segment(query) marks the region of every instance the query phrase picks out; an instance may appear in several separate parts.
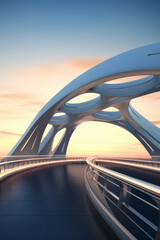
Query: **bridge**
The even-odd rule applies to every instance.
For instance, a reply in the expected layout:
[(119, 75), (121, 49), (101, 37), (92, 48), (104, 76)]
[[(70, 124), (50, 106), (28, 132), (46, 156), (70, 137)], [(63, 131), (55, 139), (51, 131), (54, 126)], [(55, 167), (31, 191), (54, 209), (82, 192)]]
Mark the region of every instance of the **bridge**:
[[(0, 233), (1, 239), (48, 239), (52, 238), (59, 239), (160, 239), (160, 129), (136, 111), (130, 103), (131, 99), (160, 91), (160, 42), (126, 52), (101, 63), (80, 76), (65, 87), (46, 104), (37, 115), (23, 135), (8, 155), (0, 162), (0, 181), (1, 195), (0, 208), (1, 228)], [(67, 147), (71, 136), (75, 129), (84, 121), (94, 121), (110, 123), (123, 128), (135, 136), (149, 153), (151, 159), (119, 159), (107, 158), (94, 156), (88, 157), (66, 157)], [(82, 103), (68, 103), (74, 97), (88, 93), (96, 93), (100, 95), (96, 98)], [(108, 84), (107, 82), (115, 79), (138, 75), (142, 75), (141, 79), (130, 82), (118, 84)], [(66, 129), (64, 135), (52, 153), (52, 144), (57, 133), (62, 129)], [(47, 135), (43, 137), (44, 131), (49, 124), (51, 128)], [(112, 106), (117, 109), (115, 113), (106, 109)], [(62, 116), (57, 116), (60, 112)]]
[(160, 182), (160, 162), (154, 162), (149, 160), (125, 159), (110, 159), (99, 157), (88, 157), (87, 160), (83, 157), (50, 156), (36, 157), (38, 156), (26, 157), (22, 160), (20, 155), (18, 161), (14, 158), (0, 164), (0, 216), (1, 228), (0, 235), (1, 239), (52, 239), (136, 239), (159, 239), (160, 233), (160, 187), (156, 184)]

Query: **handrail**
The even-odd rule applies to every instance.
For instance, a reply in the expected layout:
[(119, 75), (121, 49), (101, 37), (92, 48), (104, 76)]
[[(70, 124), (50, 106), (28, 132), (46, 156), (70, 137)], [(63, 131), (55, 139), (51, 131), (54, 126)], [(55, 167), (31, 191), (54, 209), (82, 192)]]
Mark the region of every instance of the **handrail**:
[(38, 162), (40, 160), (48, 160), (51, 158), (36, 158), (38, 159), (32, 158), (28, 158), (30, 159), (25, 159), (10, 161), (2, 162), (1, 161), (0, 166), (12, 164), (10, 163), (19, 163), (23, 162), (36, 161)]
[(159, 196), (160, 196), (160, 186), (149, 183), (142, 180), (137, 179), (121, 173), (111, 170), (107, 168), (102, 167), (95, 164), (96, 160), (97, 157), (93, 156), (92, 157), (88, 157), (86, 160), (87, 164), (91, 167), (101, 172), (109, 175), (115, 178), (117, 178), (121, 180), (122, 181), (127, 182), (127, 183), (135, 186), (141, 188), (146, 191), (156, 195)]
[[(79, 156), (72, 158), (74, 157), (67, 158), (63, 155), (64, 156), (60, 156), (56, 155), (58, 156), (40, 157), (42, 156), (35, 158), (31, 158), (18, 160), (2, 162), (0, 164), (0, 180), (17, 172), (25, 170), (29, 168), (38, 167), (38, 166), (42, 166), (54, 163), (64, 163), (80, 161), (85, 161), (85, 158), (83, 157), (77, 157)], [(22, 158), (24, 157), (22, 156), (21, 156)]]
[(11, 163), (23, 162), (26, 161), (24, 162), (31, 161), (36, 161), (38, 162), (40, 160), (52, 160), (50, 161), (55, 160), (64, 159), (62, 158), (67, 159), (73, 159), (71, 158), (76, 159), (85, 159), (85, 157), (77, 157), (79, 156), (75, 157), (65, 157), (65, 155), (58, 155), (56, 156), (51, 156), (43, 157), (45, 156), (40, 157), (42, 156), (38, 157), (40, 156), (33, 158), (24, 158), (20, 160), (16, 160), (10, 161), (0, 162), (0, 166), (5, 165), (7, 165)]
[(141, 159), (125, 158), (121, 158), (123, 157), (118, 158), (114, 158), (104, 157), (98, 156), (98, 160), (100, 161), (100, 160), (104, 161), (105, 160), (117, 161), (128, 162), (138, 164), (153, 166), (160, 167), (160, 161), (154, 161), (150, 159), (146, 160), (147, 159), (143, 160), (145, 159)]
[(140, 169), (143, 169), (149, 171), (160, 173), (160, 164), (159, 162), (158, 167), (156, 164), (152, 166), (153, 165), (144, 164), (140, 162), (135, 164), (134, 162), (130, 161), (124, 161), (126, 162), (119, 160), (120, 161), (114, 160), (106, 160), (98, 159), (97, 162), (110, 163), (111, 163), (123, 166), (128, 166)]
[[(130, 176), (122, 173), (116, 170), (112, 170), (100, 164), (105, 161), (96, 156), (91, 156), (93, 157), (88, 157), (86, 161), (88, 165), (85, 176), (85, 183), (88, 195), (93, 204), (97, 210), (104, 219), (110, 226), (119, 238), (124, 240), (125, 239), (154, 239), (158, 240), (160, 231), (159, 223), (160, 205), (160, 185), (156, 185)], [(107, 160), (106, 162), (119, 164), (130, 165), (134, 166), (134, 164), (127, 163), (127, 160), (125, 163)], [(149, 168), (149, 166), (137, 164), (135, 164), (137, 168)], [(156, 171), (159, 171), (158, 167)]]

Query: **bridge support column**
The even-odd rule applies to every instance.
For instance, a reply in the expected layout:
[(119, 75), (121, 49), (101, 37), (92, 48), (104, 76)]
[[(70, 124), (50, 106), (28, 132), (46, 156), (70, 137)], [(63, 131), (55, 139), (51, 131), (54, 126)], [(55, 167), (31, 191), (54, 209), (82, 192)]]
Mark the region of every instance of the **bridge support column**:
[(51, 154), (52, 146), (55, 134), (55, 130), (54, 127), (52, 127), (48, 134), (46, 136), (41, 143), (39, 148), (38, 155), (49, 155)]
[(69, 141), (72, 134), (76, 127), (75, 126), (73, 127), (69, 127), (67, 128), (65, 133), (62, 138), (58, 144), (56, 148), (53, 152), (53, 155), (66, 155), (66, 153)]
[(123, 128), (129, 132), (136, 137), (139, 141), (144, 147), (146, 149), (150, 156), (153, 161), (159, 161), (160, 159), (160, 147), (157, 146), (158, 140), (153, 142), (152, 140), (153, 138), (151, 134), (150, 135), (150, 139), (146, 136), (145, 136), (144, 132), (139, 130), (139, 132), (135, 127), (133, 123), (131, 126), (130, 122), (126, 121), (120, 121), (122, 120), (115, 122), (114, 123), (114, 124)]

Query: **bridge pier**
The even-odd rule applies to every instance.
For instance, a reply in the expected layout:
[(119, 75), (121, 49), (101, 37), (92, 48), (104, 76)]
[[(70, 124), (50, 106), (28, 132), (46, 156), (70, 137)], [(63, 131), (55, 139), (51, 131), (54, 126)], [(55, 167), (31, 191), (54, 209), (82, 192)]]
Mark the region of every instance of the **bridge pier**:
[(66, 131), (59, 142), (57, 146), (53, 152), (53, 155), (66, 155), (66, 153), (68, 145), (70, 139), (72, 134), (74, 131), (76, 127), (75, 126), (73, 127), (68, 127), (66, 130)]

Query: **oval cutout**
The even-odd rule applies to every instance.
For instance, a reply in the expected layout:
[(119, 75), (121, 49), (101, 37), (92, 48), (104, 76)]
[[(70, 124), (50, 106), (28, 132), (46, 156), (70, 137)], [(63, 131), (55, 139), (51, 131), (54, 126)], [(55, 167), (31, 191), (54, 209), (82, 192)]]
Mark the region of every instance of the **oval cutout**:
[(53, 117), (57, 117), (67, 115), (63, 112), (58, 112), (54, 114)]
[(85, 94), (81, 94), (73, 98), (66, 103), (68, 103), (72, 104), (79, 103), (83, 103), (88, 101), (93, 100), (101, 95), (97, 93), (83, 93)]
[(102, 111), (107, 112), (115, 112), (119, 111), (117, 108), (113, 107), (107, 107), (109, 108), (102, 109)]
[(120, 78), (106, 82), (104, 83), (111, 84), (115, 84), (126, 83), (141, 79), (142, 79), (149, 76), (150, 75), (140, 75), (136, 76), (133, 76)]
[(118, 126), (106, 123), (98, 122), (84, 122), (77, 127), (74, 132), (70, 140), (67, 151), (67, 155), (102, 155), (114, 157), (130, 157), (128, 158), (137, 157), (150, 157), (146, 150), (138, 140), (130, 133), (126, 130)]
[(131, 100), (131, 104), (135, 110), (148, 120), (154, 124), (156, 126), (160, 128), (160, 110), (159, 112), (160, 106), (160, 93), (158, 92), (156, 93), (154, 93), (139, 97)]
[(59, 126), (57, 125), (62, 125), (67, 123), (69, 120), (69, 118), (67, 114), (65, 113), (60, 114), (62, 113), (57, 113), (55, 114), (54, 114), (49, 123), (53, 125), (54, 126), (55, 125)]

